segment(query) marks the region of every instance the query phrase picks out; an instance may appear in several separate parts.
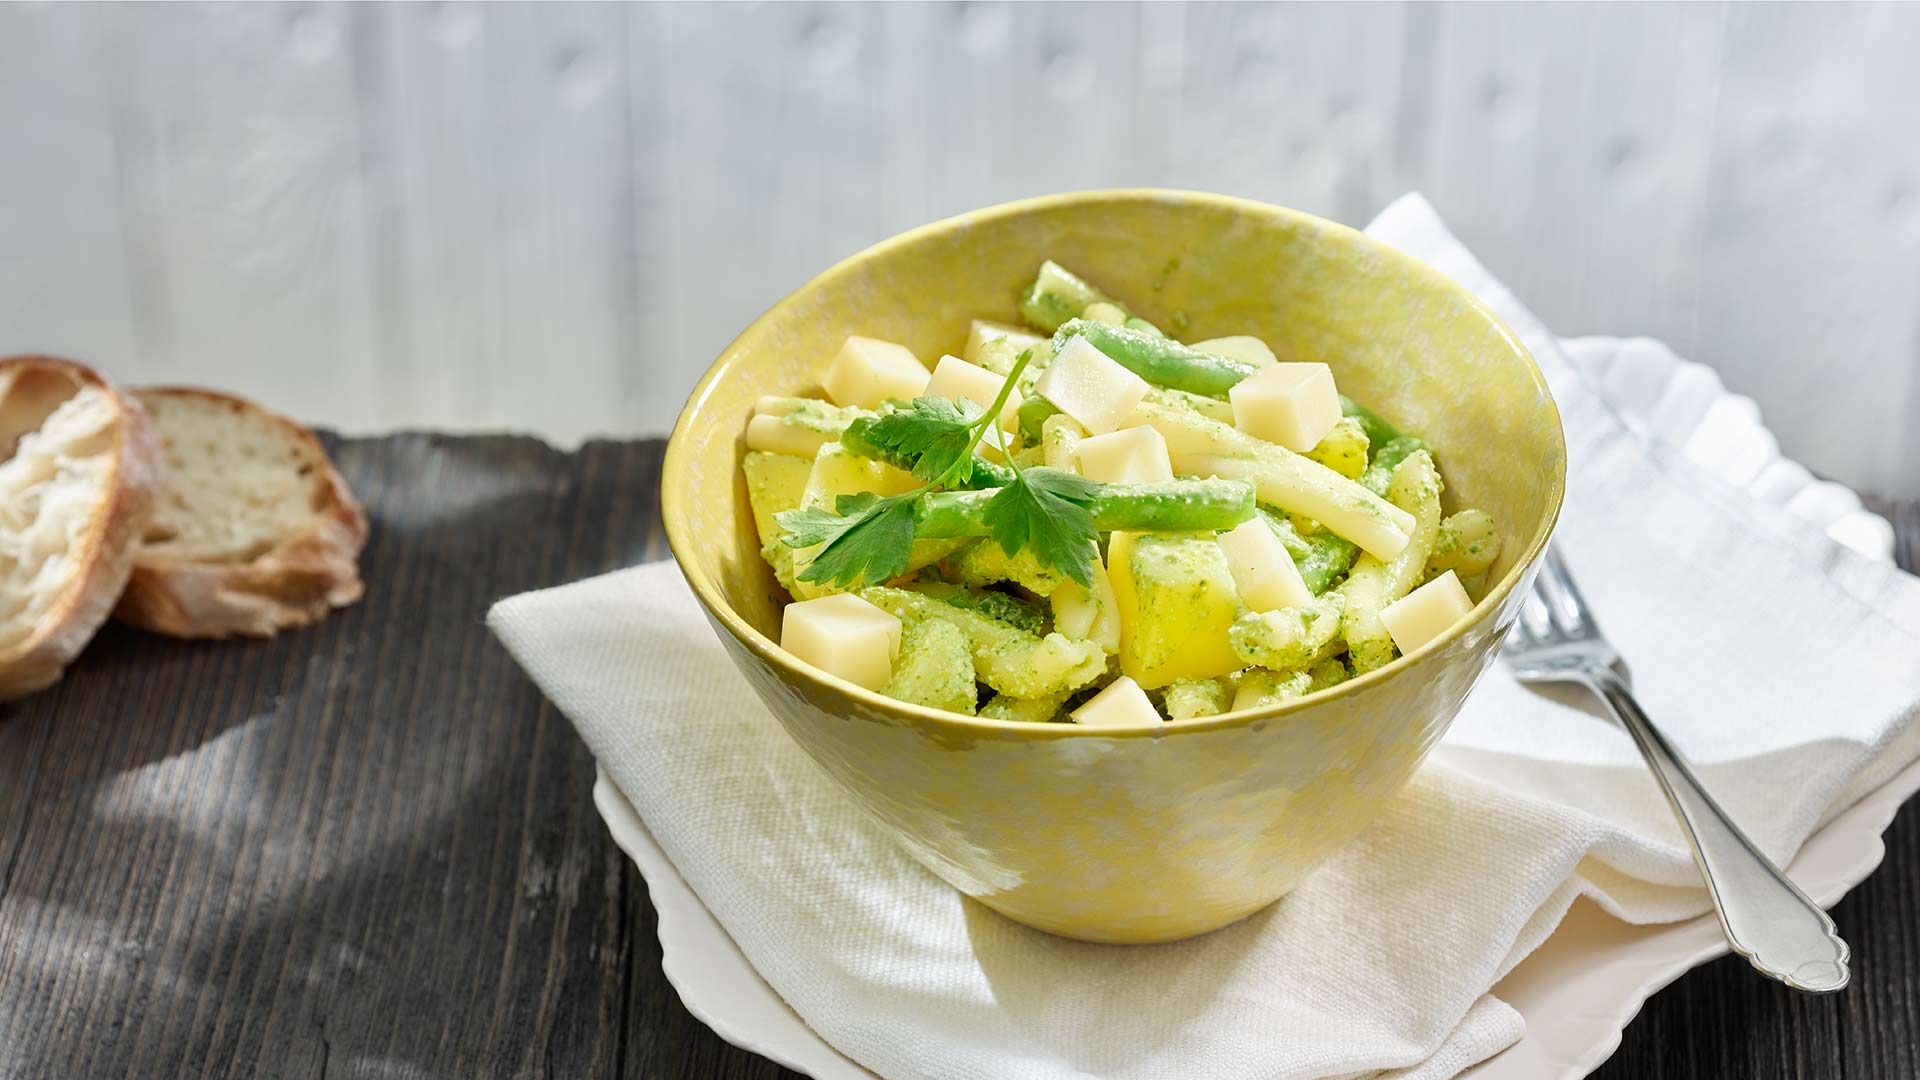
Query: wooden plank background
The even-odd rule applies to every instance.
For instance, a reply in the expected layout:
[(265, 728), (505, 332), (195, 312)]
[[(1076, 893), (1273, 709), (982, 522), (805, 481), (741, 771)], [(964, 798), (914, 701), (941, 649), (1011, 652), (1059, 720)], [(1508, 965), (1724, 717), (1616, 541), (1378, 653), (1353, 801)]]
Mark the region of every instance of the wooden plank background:
[(663, 434), (696, 376), (740, 326), (815, 270), (886, 235), (928, 219), (1027, 194), (1121, 183), (1196, 187), (1260, 197), (1359, 223), (1405, 189), (1426, 190), (1465, 239), (1561, 333), (1654, 334), (1758, 400), (1789, 455), (1865, 491), (1920, 496), (1920, 64), (1920, 5), (1235, 5), (1001, 4), (473, 5), (0, 5), (0, 350), (40, 349), (89, 357), (128, 381), (198, 381), (237, 389), (319, 422), (362, 433), (402, 427), (530, 431), (568, 443), (590, 433)]

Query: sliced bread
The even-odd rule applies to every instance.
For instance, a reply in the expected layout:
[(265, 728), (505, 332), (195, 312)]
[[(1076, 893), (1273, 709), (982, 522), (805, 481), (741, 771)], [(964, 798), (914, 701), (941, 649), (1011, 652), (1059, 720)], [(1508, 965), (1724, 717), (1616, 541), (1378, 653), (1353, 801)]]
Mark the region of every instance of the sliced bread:
[(0, 358), (0, 699), (20, 696), (52, 684), (105, 620), (129, 577), (140, 536), (149, 519), (159, 455), (154, 435), (141, 407), (84, 365), (44, 356)]
[(133, 391), (151, 416), (162, 444), (163, 464), (155, 512), (144, 532), (132, 575), (114, 616), (139, 627), (180, 637), (272, 636), (281, 628), (309, 624), (359, 599), (363, 590), (356, 562), (367, 536), (366, 516), (312, 432), (285, 417), (236, 397), (199, 389), (150, 388)]

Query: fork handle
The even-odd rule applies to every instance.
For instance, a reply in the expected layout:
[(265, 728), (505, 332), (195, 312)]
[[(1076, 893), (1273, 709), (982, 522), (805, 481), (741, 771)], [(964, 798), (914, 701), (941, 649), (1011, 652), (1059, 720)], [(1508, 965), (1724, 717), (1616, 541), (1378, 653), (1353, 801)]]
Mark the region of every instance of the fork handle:
[(1660, 784), (1682, 826), (1728, 940), (1759, 971), (1799, 990), (1821, 993), (1838, 991), (1849, 982), (1849, 950), (1830, 918), (1757, 849), (1709, 795), (1692, 771), (1638, 706), (1624, 680), (1610, 668), (1596, 667), (1581, 672), (1585, 680), (1629, 730)]

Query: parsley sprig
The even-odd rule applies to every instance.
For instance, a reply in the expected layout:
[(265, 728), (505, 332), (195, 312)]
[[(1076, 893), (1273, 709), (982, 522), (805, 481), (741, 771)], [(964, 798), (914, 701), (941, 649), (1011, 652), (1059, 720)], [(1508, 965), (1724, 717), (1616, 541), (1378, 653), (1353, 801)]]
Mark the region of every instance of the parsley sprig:
[(973, 481), (974, 449), (991, 430), (1015, 476), (990, 499), (982, 513), (993, 538), (1010, 557), (1030, 547), (1038, 564), (1057, 569), (1084, 586), (1091, 584), (1092, 551), (1097, 534), (1089, 504), (1100, 486), (1075, 474), (1047, 467), (1021, 468), (1008, 452), (997, 418), (1033, 355), (1029, 349), (1021, 354), (990, 407), (983, 411), (966, 399), (920, 397), (873, 420), (865, 429), (867, 440), (894, 459), (913, 462), (912, 474), (924, 483), (912, 491), (885, 497), (866, 492), (838, 497), (832, 512), (819, 508), (789, 510), (776, 515), (786, 545), (795, 549), (821, 546), (799, 579), (838, 587), (884, 582), (905, 572), (915, 534), (915, 506), (922, 495), (937, 488), (963, 486)]
[(875, 448), (897, 461), (913, 461), (912, 475), (928, 483), (945, 486), (962, 485), (972, 480), (973, 450), (984, 430), (983, 418), (985, 414), (968, 399), (922, 397), (914, 399), (907, 408), (892, 410), (864, 423), (863, 435)]
[(1098, 535), (1089, 505), (1100, 485), (1069, 471), (1042, 466), (1021, 470), (1016, 465), (1016, 477), (989, 500), (983, 512), (995, 540), (1010, 557), (1030, 546), (1038, 563), (1059, 570), (1083, 586), (1091, 586), (1092, 554)]

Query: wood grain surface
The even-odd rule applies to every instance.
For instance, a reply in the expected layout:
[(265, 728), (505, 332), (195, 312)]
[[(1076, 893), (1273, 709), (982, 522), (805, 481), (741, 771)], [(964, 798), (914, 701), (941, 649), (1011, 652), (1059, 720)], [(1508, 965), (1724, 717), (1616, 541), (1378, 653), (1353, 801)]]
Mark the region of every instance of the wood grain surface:
[[(593, 443), (567, 454), (528, 438), (403, 435), (331, 444), (375, 524), (364, 564), (367, 600), (316, 627), (262, 643), (185, 643), (109, 627), (55, 690), (0, 709), (0, 1077), (643, 1077), (752, 1078), (794, 1075), (724, 1043), (686, 1012), (660, 971), (654, 913), (639, 875), (615, 848), (590, 804), (594, 764), (583, 746), (481, 625), (491, 599), (666, 555), (654, 498), (660, 443)], [(1886, 864), (1833, 912), (1858, 956), (1854, 988), (1823, 1000), (1784, 992), (1730, 958), (1695, 971), (1651, 1000), (1601, 1078), (1914, 1077), (1920, 1068), (1920, 820), (1910, 808), (1890, 828)], [(1879, 506), (1897, 522), (1906, 567), (1920, 559), (1920, 502)]]

